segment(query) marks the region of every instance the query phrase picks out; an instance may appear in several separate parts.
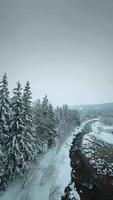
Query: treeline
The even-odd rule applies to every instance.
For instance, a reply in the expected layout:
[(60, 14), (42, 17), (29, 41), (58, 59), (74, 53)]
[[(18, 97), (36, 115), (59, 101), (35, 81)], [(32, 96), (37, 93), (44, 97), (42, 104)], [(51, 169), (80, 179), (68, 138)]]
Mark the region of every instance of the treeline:
[(24, 176), (33, 162), (37, 160), (39, 153), (45, 151), (53, 145), (55, 145), (56, 141), (63, 136), (70, 133), (74, 129), (76, 125), (79, 125), (79, 116), (77, 112), (70, 109), (66, 105), (60, 108), (54, 110), (46, 95), (42, 101), (38, 100), (33, 105), (32, 98), (31, 88), (28, 80), (23, 90), (19, 81), (13, 91), (13, 96), (11, 99), (9, 93), (8, 82), (6, 74), (4, 74), (1, 82), (0, 83), (0, 190), (5, 190), (9, 181), (12, 181), (15, 177), (20, 176)]
[(58, 122), (58, 124), (57, 129), (58, 127), (58, 132), (59, 136), (64, 135), (64, 132), (66, 136), (67, 135), (71, 132), (74, 131), (75, 127), (80, 125), (80, 117), (79, 113), (75, 110), (69, 109), (68, 105), (63, 105), (63, 107), (57, 107), (57, 109), (55, 111), (56, 118)]

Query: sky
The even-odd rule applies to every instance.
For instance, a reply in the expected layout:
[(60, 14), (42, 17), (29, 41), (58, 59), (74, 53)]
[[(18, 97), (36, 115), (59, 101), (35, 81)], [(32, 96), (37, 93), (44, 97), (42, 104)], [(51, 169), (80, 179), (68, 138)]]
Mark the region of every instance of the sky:
[(0, 0), (0, 80), (2, 77), (3, 73), (7, 73), (9, 85), (11, 91), (16, 85), (16, 83), (19, 79), (23, 86), (28, 79), (31, 83), (33, 99), (42, 98), (46, 93), (54, 106), (65, 104), (71, 105), (82, 104), (91, 104), (107, 102), (113, 102), (113, 0), (34, 0)]

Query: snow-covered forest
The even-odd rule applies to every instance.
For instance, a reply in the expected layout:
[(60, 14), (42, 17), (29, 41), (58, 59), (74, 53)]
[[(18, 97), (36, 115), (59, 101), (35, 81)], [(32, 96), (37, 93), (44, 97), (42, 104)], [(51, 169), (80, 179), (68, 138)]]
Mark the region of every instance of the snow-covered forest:
[(31, 168), (37, 161), (41, 155), (41, 153), (46, 152), (50, 148), (56, 145), (58, 139), (61, 144), (63, 142), (63, 138), (65, 138), (74, 130), (76, 126), (80, 124), (80, 117), (76, 110), (72, 110), (66, 105), (54, 109), (48, 98), (46, 94), (41, 102), (37, 96), (37, 101), (35, 102), (32, 101), (32, 94), (30, 84), (28, 80), (25, 85), (24, 89), (19, 81), (18, 81), (15, 88), (13, 90), (13, 94), (12, 98), (8, 87), (8, 81), (6, 73), (5, 73), (0, 83), (0, 191), (4, 191), (8, 189), (9, 184), (17, 178), (21, 178), (25, 179), (28, 173)]
[(105, 200), (113, 200), (113, 0), (33, 0), (0, 0), (0, 200)]

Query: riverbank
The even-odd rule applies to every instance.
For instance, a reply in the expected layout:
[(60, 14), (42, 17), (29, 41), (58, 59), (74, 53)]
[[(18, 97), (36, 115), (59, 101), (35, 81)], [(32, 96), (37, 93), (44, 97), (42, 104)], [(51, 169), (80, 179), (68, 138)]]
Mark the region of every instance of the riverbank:
[[(70, 195), (71, 187), (69, 187), (73, 184), (80, 196), (80, 199), (83, 200), (101, 200), (99, 199), (107, 200), (112, 199), (113, 195), (113, 177), (106, 175), (106, 176), (99, 174), (98, 175), (97, 169), (94, 168), (93, 165), (90, 164), (88, 158), (85, 157), (82, 150), (82, 143), (84, 136), (91, 132), (92, 124), (92, 122), (90, 122), (85, 125), (83, 130), (78, 134), (74, 140), (73, 140), (71, 149), (70, 150), (70, 160), (72, 169), (71, 176), (71, 182), (65, 190), (65, 194), (62, 200), (71, 200)], [(73, 199), (76, 200), (76, 198)]]

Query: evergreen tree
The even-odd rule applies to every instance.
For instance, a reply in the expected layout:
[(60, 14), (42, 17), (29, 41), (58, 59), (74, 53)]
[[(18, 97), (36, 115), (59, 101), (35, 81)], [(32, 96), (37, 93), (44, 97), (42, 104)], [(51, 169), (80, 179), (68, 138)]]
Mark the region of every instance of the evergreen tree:
[(40, 130), (41, 136), (43, 143), (47, 144), (48, 147), (48, 130), (49, 132), (48, 124), (49, 110), (49, 102), (46, 94), (45, 97), (43, 99), (41, 107), (41, 117), (40, 126)]
[(36, 130), (38, 134), (41, 132), (41, 128), (42, 118), (42, 105), (40, 100), (38, 99), (34, 105), (34, 110), (35, 122)]
[(9, 95), (8, 82), (6, 72), (3, 76), (2, 81), (0, 83), (0, 190), (2, 190), (6, 189), (6, 185), (8, 177), (7, 174), (6, 165), (7, 167), (7, 148), (6, 148), (9, 138), (10, 121), (10, 102)]
[(29, 81), (28, 80), (24, 89), (23, 98), (23, 104), (24, 108), (23, 117), (24, 123), (25, 125), (24, 136), (26, 139), (24, 142), (26, 147), (28, 150), (29, 151), (25, 151), (25, 156), (24, 154), (26, 162), (29, 161), (31, 161), (35, 155), (36, 150), (35, 147), (35, 141), (36, 133), (34, 121), (34, 117), (32, 105), (32, 98), (31, 94), (32, 95)]
[(19, 83), (18, 81), (17, 86), (13, 91), (13, 95), (14, 93), (12, 100), (11, 110), (12, 114), (11, 125), (11, 132), (8, 144), (7, 146), (8, 150), (8, 164), (7, 169), (10, 176), (18, 174), (23, 174), (26, 168), (25, 155), (25, 151), (27, 151), (25, 144), (25, 142), (23, 142), (27, 139), (24, 137), (25, 125), (23, 119), (23, 113), (24, 109), (22, 99), (22, 90), (20, 82)]
[(46, 119), (47, 118), (49, 113), (49, 103), (47, 95), (45, 95), (45, 97), (43, 99), (42, 103), (42, 107), (43, 117), (44, 115)]
[(34, 119), (36, 130), (36, 142), (37, 152), (41, 152), (45, 150), (45, 143), (43, 131), (44, 127), (43, 126), (44, 121), (43, 123), (42, 109), (42, 105), (40, 100), (38, 99), (34, 106)]
[(8, 83), (6, 73), (3, 76), (3, 78), (1, 82), (0, 89), (0, 142), (1, 146), (4, 146), (5, 147), (8, 137), (9, 133), (10, 117), (10, 101), (9, 96)]
[(55, 122), (55, 118), (53, 110), (51, 103), (50, 105), (47, 97), (47, 95), (45, 95), (44, 99), (43, 97), (42, 106), (42, 113), (43, 125), (43, 129), (42, 134), (43, 132), (44, 137), (48, 144), (48, 147), (50, 147), (54, 141), (56, 134), (56, 132), (55, 128), (56, 128)]
[(48, 135), (49, 136), (48, 139), (48, 145), (50, 146), (55, 143), (55, 137), (57, 136), (56, 129), (56, 123), (57, 125), (55, 115), (53, 108), (51, 104), (49, 104), (49, 111), (48, 115), (49, 113), (48, 122), (48, 126), (49, 130)]

